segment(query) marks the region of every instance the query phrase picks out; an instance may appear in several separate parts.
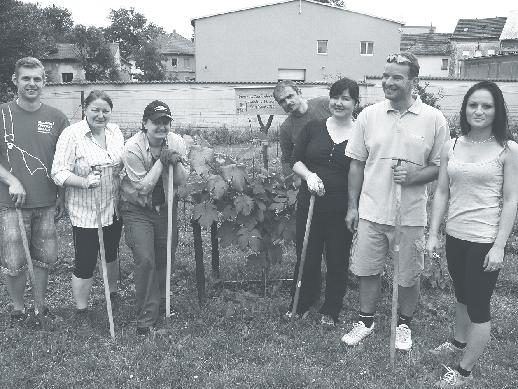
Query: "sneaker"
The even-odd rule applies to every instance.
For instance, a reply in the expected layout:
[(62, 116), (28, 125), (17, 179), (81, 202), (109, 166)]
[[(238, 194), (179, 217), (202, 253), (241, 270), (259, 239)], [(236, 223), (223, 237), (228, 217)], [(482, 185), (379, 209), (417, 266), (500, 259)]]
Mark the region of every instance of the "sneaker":
[(325, 327), (336, 327), (338, 321), (335, 321), (331, 316), (322, 314), (320, 320), (320, 324)]
[(459, 348), (449, 341), (447, 341), (435, 348), (430, 350), (430, 353), (437, 356), (450, 356), (455, 354), (460, 353), (464, 350), (463, 348)]
[(473, 379), (472, 373), (467, 377), (462, 376), (458, 371), (443, 365), (447, 371), (441, 379), (435, 383), (435, 386), (441, 388), (461, 388), (466, 387), (472, 383)]
[(400, 324), (396, 329), (396, 331), (395, 348), (399, 350), (406, 351), (410, 350), (412, 346), (411, 331), (407, 325), (405, 324)]
[(358, 322), (353, 324), (353, 329), (342, 337), (340, 340), (350, 346), (354, 346), (361, 342), (364, 338), (371, 334), (375, 326), (374, 321), (370, 327), (366, 327), (362, 321), (358, 321)]
[(10, 329), (13, 329), (17, 327), (21, 327), (25, 322), (28, 316), (25, 309), (23, 311), (21, 310), (14, 310), (10, 313), (9, 326)]
[(74, 326), (77, 334), (84, 337), (89, 336), (93, 331), (88, 314), (88, 309), (80, 309), (82, 310), (76, 309), (74, 316)]
[[(295, 314), (295, 318), (296, 320), (300, 319), (304, 319), (308, 317), (309, 313), (309, 309), (308, 311), (305, 311), (302, 315), (298, 313)], [(290, 310), (285, 313), (284, 316), (285, 319), (290, 320), (292, 317), (292, 311)]]

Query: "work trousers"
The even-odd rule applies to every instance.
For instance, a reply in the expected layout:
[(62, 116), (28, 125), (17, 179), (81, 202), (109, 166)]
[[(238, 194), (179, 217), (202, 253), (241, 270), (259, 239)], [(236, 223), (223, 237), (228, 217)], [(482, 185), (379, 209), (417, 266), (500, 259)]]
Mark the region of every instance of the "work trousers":
[[(346, 290), (347, 274), (349, 262), (349, 257), (352, 235), (346, 227), (345, 219), (346, 211), (321, 212), (315, 207), (309, 235), (297, 312), (301, 314), (308, 310), (319, 298), (320, 292), (321, 264), (322, 255), (325, 247), (325, 257), (327, 269), (326, 276), (325, 297), (324, 302), (319, 311), (322, 314), (327, 315), (337, 321), (343, 305), (343, 300)], [(294, 273), (294, 284), (292, 290), (292, 297), (294, 294), (302, 251), (308, 212), (308, 208), (298, 206), (296, 214), (296, 245), (297, 261)]]
[[(122, 208), (126, 242), (132, 250), (135, 266), (134, 276), (136, 299), (137, 327), (150, 327), (157, 323), (159, 313), (160, 297), (165, 298), (165, 290), (167, 255), (167, 207), (163, 206), (159, 213), (153, 210), (125, 202)], [(172, 259), (173, 260), (178, 241), (177, 228), (177, 200), (175, 199), (173, 210)]]

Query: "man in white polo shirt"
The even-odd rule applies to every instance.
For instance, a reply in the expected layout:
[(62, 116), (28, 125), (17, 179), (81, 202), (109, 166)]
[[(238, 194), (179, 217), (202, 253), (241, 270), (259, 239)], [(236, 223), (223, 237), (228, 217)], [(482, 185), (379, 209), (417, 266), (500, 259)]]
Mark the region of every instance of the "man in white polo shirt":
[[(412, 93), (418, 81), (419, 67), (417, 59), (413, 54), (405, 52), (388, 56), (383, 73), (382, 84), (386, 100), (363, 109), (357, 120), (357, 128), (348, 143), (345, 154), (352, 158), (348, 180), (349, 200), (346, 220), (349, 230), (357, 232), (351, 255), (351, 271), (360, 278), (360, 308), (359, 319), (351, 331), (343, 336), (342, 341), (349, 345), (356, 345), (374, 330), (374, 316), (381, 289), (380, 277), (388, 254), (393, 251), (396, 212), (395, 205), (396, 184), (401, 184), (401, 234), (398, 281), (399, 285), (399, 313), (396, 334), (396, 349), (409, 350), (412, 345), (410, 323), (419, 299), (420, 276), (424, 263), (423, 253), (417, 248), (424, 243), (424, 228), (426, 221), (427, 184), (438, 177), (441, 148), (449, 136), (448, 124), (440, 111), (423, 103), (420, 98)], [(399, 166), (397, 160), (403, 160)]]

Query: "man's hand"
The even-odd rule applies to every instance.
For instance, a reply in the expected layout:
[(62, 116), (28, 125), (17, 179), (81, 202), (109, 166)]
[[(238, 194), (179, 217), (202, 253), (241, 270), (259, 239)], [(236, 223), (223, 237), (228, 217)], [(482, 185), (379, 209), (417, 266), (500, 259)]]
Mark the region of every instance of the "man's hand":
[(183, 163), (184, 161), (183, 157), (177, 152), (173, 150), (164, 148), (163, 150), (162, 148), (160, 155), (160, 159), (163, 165), (165, 166), (169, 164), (175, 165), (178, 163)]
[(410, 178), (409, 173), (406, 167), (404, 166), (399, 165), (394, 165), (393, 167), (392, 165), (393, 173), (393, 178), (395, 183), (403, 186), (411, 184), (410, 183)]
[(426, 246), (426, 250), (429, 257), (429, 258), (436, 259), (441, 257), (437, 254), (437, 250), (440, 246), (440, 243), (437, 234), (430, 234), (427, 241)]
[(83, 184), (83, 188), (88, 189), (95, 188), (99, 186), (100, 186), (101, 174), (101, 172), (97, 170), (92, 170), (84, 180)]
[(60, 193), (57, 197), (56, 201), (55, 210), (55, 215), (54, 219), (56, 223), (58, 221), (64, 216), (65, 210), (65, 202), (64, 195)]
[(9, 187), (9, 192), (11, 199), (13, 202), (16, 208), (18, 208), (22, 206), (25, 202), (26, 198), (26, 192), (23, 186), (19, 180), (15, 178), (14, 178), (10, 184)]
[(358, 209), (356, 208), (349, 208), (346, 215), (345, 219), (346, 225), (349, 231), (353, 233), (357, 230), (357, 228), (359, 220), (359, 216)]

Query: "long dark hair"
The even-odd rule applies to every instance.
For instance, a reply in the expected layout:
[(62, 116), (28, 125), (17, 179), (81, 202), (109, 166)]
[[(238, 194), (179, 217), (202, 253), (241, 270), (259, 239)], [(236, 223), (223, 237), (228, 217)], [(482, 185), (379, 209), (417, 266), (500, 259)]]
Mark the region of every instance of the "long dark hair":
[(470, 132), (471, 128), (467, 120), (466, 113), (467, 104), (468, 100), (473, 93), (478, 90), (486, 90), (492, 94), (495, 106), (495, 116), (492, 125), (492, 132), (499, 144), (504, 147), (506, 146), (508, 140), (515, 140), (508, 126), (508, 113), (506, 104), (501, 90), (496, 83), (489, 81), (481, 81), (470, 88), (465, 94), (460, 112), (460, 120), (461, 134), (466, 135)]

